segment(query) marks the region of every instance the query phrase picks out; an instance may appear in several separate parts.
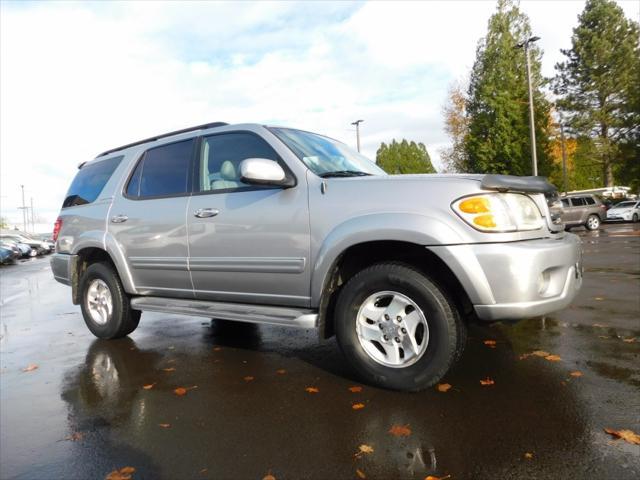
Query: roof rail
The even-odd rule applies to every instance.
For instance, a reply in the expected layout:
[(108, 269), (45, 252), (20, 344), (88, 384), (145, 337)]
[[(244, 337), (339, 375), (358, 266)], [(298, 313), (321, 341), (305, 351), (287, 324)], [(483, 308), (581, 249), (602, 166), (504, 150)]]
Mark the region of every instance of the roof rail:
[(180, 134), (198, 130), (202, 130), (211, 128), (225, 126), (229, 123), (221, 122), (214, 122), (212, 123), (204, 124), (179, 130), (174, 131), (167, 133), (159, 135), (135, 142), (118, 147), (113, 149), (108, 150), (98, 155), (96, 158), (107, 155), (114, 152), (138, 145), (168, 137)]

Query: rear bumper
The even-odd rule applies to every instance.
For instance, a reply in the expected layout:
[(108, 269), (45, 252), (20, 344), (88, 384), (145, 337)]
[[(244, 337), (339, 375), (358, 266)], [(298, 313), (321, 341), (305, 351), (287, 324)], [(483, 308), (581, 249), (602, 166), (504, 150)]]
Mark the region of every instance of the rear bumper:
[(515, 320), (542, 316), (567, 307), (572, 301), (582, 285), (582, 259), (581, 242), (577, 236), (566, 233), (553, 238), (506, 243), (463, 245), (433, 248), (434, 253), (438, 254), (449, 266), (460, 281), (472, 303), (479, 319), (488, 321), (505, 320)]
[(50, 263), (53, 275), (56, 280), (61, 283), (70, 286), (72, 285), (72, 281), (73, 275), (72, 266), (76, 264), (77, 259), (77, 255), (64, 254), (60, 253), (54, 253), (51, 257)]

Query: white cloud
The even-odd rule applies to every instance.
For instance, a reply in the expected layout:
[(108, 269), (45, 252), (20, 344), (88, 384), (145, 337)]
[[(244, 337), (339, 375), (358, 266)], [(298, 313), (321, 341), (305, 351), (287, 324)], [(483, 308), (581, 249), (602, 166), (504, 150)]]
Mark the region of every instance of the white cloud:
[[(403, 137), (424, 142), (437, 163), (437, 149), (448, 142), (442, 130), (441, 108), (450, 82), (465, 76), (474, 59), (476, 45), (496, 4), (492, 1), (420, 2), (326, 3), (262, 2), (252, 3), (188, 2), (1, 3), (0, 21), (0, 211), (13, 222), (21, 222), (19, 184), (25, 184), (27, 203), (32, 196), (37, 212), (52, 224), (78, 163), (106, 149), (161, 132), (216, 120), (232, 122), (271, 122), (318, 131), (354, 144), (353, 119), (362, 118), (363, 151), (372, 158), (380, 142)], [(569, 47), (569, 37), (583, 2), (522, 2), (521, 8), (530, 15), (534, 32), (542, 37), (541, 44), (545, 51), (544, 72), (551, 75), (561, 47)], [(623, 3), (628, 15), (638, 17), (638, 2)]]

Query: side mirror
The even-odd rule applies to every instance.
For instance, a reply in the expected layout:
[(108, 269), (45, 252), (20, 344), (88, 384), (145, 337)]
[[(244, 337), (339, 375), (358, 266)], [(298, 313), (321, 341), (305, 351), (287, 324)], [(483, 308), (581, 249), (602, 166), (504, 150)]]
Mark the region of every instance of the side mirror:
[(251, 158), (243, 160), (240, 164), (241, 181), (248, 184), (257, 185), (268, 185), (279, 186), (287, 188), (295, 185), (295, 181), (291, 178), (287, 176), (283, 168), (276, 162), (271, 160), (260, 158)]

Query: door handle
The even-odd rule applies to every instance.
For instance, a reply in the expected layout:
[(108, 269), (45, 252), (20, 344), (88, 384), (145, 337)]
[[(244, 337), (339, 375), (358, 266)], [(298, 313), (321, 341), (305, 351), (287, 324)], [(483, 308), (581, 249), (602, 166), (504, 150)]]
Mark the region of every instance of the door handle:
[(194, 213), (194, 216), (200, 218), (208, 218), (213, 217), (219, 214), (219, 210), (214, 208), (199, 208), (201, 209), (197, 209)]
[(122, 223), (127, 221), (128, 220), (128, 216), (126, 215), (121, 215), (123, 214), (119, 215), (116, 215), (111, 218), (111, 222), (114, 223)]

